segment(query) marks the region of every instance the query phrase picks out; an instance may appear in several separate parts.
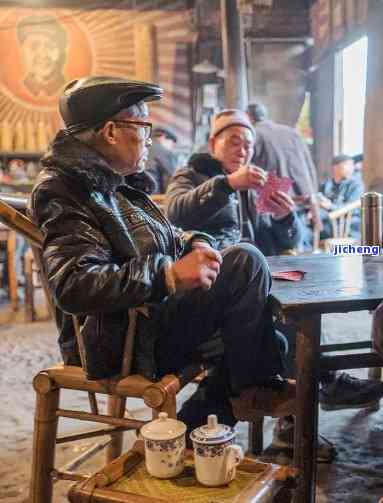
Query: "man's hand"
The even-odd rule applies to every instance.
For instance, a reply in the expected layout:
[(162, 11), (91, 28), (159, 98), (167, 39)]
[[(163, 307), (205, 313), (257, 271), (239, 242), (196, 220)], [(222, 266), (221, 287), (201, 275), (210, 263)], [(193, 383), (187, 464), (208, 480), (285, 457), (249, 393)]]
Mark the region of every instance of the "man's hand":
[(195, 289), (200, 287), (208, 291), (214, 283), (220, 271), (220, 267), (222, 263), (222, 257), (220, 253), (212, 248), (207, 246), (202, 246), (194, 249), (184, 257), (174, 263), (171, 267), (175, 277), (177, 292)]
[(332, 204), (331, 200), (327, 198), (327, 197), (320, 193), (318, 195), (318, 199), (320, 207), (328, 211), (331, 210), (332, 206)]
[(242, 166), (236, 171), (227, 176), (227, 180), (231, 187), (235, 190), (243, 190), (254, 189), (265, 184), (267, 179), (267, 172), (263, 170), (263, 169), (253, 165), (247, 166)]
[(293, 200), (287, 193), (280, 191), (276, 191), (271, 194), (270, 198), (273, 203), (279, 208), (271, 214), (274, 220), (281, 220), (294, 211), (295, 211), (295, 204)]

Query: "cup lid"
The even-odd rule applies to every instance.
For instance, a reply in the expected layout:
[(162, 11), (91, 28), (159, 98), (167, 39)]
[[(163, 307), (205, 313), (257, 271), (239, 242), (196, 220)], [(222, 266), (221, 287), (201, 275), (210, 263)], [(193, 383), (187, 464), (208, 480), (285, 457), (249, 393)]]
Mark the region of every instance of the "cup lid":
[(186, 425), (182, 422), (174, 419), (168, 418), (168, 414), (165, 412), (160, 412), (158, 418), (143, 426), (140, 431), (144, 439), (151, 440), (170, 440), (178, 437), (186, 433)]
[(203, 444), (214, 444), (223, 443), (232, 439), (235, 437), (235, 433), (234, 429), (229, 426), (223, 424), (219, 424), (218, 420), (216, 415), (209, 415), (207, 424), (193, 430), (190, 435), (191, 440)]

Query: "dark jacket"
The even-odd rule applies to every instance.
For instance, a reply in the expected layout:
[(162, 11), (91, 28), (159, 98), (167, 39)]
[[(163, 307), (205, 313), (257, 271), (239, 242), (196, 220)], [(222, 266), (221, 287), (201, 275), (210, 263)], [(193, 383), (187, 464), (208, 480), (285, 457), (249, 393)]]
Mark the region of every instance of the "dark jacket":
[(164, 194), (166, 191), (169, 181), (175, 172), (177, 167), (177, 158), (171, 151), (167, 149), (158, 142), (154, 140), (149, 152), (149, 154), (146, 171), (150, 174), (155, 181), (155, 193)]
[[(112, 172), (106, 160), (94, 150), (74, 138), (65, 136), (59, 133), (42, 161), (44, 167), (32, 192), (31, 201), (32, 218), (44, 233), (43, 260), (50, 289), (57, 307), (56, 315), (59, 334), (59, 341), (65, 364), (79, 364), (78, 352), (71, 314), (79, 316), (86, 349), (86, 369), (88, 377), (98, 379), (120, 374), (124, 343), (128, 325), (128, 308), (148, 304), (151, 313), (168, 294), (164, 277), (164, 265), (167, 260), (175, 260), (190, 249), (193, 236), (176, 232), (158, 208), (143, 191), (132, 188), (137, 176), (124, 179)], [(153, 353), (155, 334), (148, 330), (148, 334), (138, 333), (134, 356), (135, 370), (151, 378), (155, 368)], [(207, 235), (197, 237), (213, 242)]]
[[(215, 238), (220, 249), (238, 243), (241, 239), (241, 235), (237, 195), (230, 186), (222, 169), (222, 164), (209, 154), (196, 154), (191, 157), (188, 166), (178, 170), (169, 185), (167, 193), (167, 213), (169, 218), (175, 225), (185, 229), (195, 230), (207, 232)], [(255, 237), (255, 243), (265, 255), (275, 255), (297, 246), (301, 238), (301, 229), (299, 221), (295, 214), (290, 215), (281, 221), (273, 220), (270, 215), (258, 215), (255, 208), (254, 199), (255, 194), (251, 191), (251, 201), (249, 205), (249, 214)]]
[(252, 162), (267, 171), (276, 171), (279, 176), (285, 176), (290, 178), (293, 182), (293, 191), (294, 195), (304, 195), (313, 194), (318, 191), (318, 183), (316, 170), (307, 146), (299, 135), (296, 130), (288, 126), (279, 124), (269, 120), (265, 120), (256, 123), (256, 139), (253, 159)]

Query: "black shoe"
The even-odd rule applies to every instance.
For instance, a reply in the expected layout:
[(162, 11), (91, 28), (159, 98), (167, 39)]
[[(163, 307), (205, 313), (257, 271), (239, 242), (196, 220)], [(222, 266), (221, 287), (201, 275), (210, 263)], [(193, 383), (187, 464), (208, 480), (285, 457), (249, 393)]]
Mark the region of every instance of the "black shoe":
[(322, 409), (328, 411), (335, 410), (368, 408), (374, 406), (383, 397), (383, 382), (375, 380), (361, 379), (355, 378), (344, 372), (336, 376), (335, 380), (329, 383), (323, 384), (319, 392), (319, 400)]
[[(294, 417), (290, 416), (284, 418), (280, 418), (274, 427), (272, 443), (268, 450), (268, 454), (279, 455), (283, 454), (289, 458), (293, 458), (294, 440), (294, 432), (295, 426)], [(331, 463), (335, 458), (337, 454), (336, 448), (331, 442), (321, 435), (318, 435), (317, 440), (317, 463)]]
[(189, 436), (194, 429), (206, 423), (208, 415), (213, 414), (217, 415), (219, 423), (234, 427), (237, 421), (233, 414), (232, 408), (223, 383), (219, 376), (212, 375), (205, 378), (199, 385), (196, 392), (183, 404), (177, 416), (179, 420), (183, 421), (187, 425), (186, 438), (186, 444), (188, 448), (192, 448), (192, 443)]

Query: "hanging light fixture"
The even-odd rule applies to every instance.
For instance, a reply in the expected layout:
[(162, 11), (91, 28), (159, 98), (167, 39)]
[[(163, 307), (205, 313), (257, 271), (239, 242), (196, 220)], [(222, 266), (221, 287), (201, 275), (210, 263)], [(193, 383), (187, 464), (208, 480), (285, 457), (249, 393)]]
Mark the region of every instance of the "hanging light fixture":
[(192, 70), (194, 73), (201, 74), (212, 74), (217, 73), (217, 71), (221, 69), (212, 63), (207, 59), (206, 59), (199, 63), (193, 66)]

